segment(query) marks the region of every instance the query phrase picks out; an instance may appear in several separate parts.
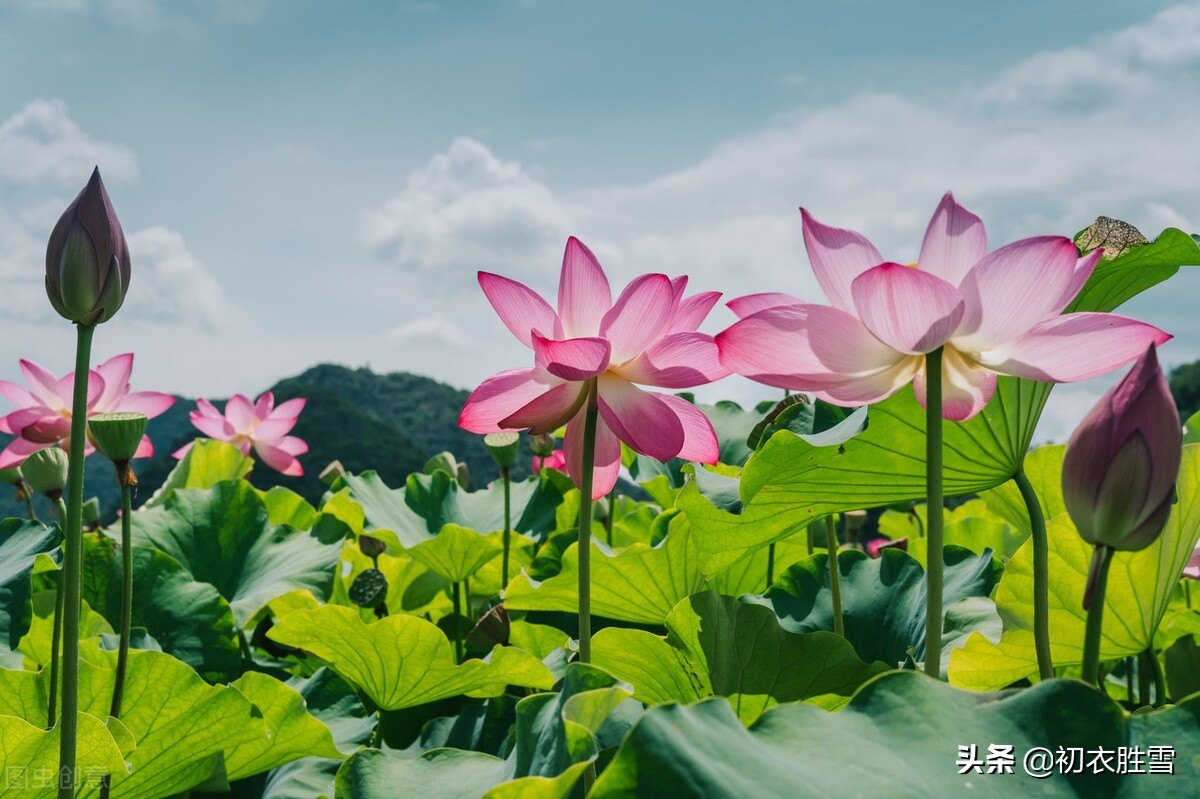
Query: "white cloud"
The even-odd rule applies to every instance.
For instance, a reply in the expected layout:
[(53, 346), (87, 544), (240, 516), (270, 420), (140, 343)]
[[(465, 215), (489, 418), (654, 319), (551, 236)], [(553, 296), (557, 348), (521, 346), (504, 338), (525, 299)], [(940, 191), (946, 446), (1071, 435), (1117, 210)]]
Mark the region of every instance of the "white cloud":
[(131, 280), (131, 289), (121, 313), (142, 320), (174, 326), (191, 326), (206, 330), (213, 330), (234, 320), (238, 313), (208, 269), (189, 251), (181, 234), (160, 225), (133, 233), (128, 239), (134, 271)]
[(96, 141), (81, 130), (62, 101), (53, 99), (38, 99), (31, 102), (0, 124), (0, 181), (26, 186), (47, 186), (59, 189), (78, 189), (85, 184), (94, 166), (99, 166), (106, 182), (130, 182), (137, 178), (137, 162), (133, 153), (123, 145)]
[(112, 21), (115, 25), (146, 35), (166, 28), (188, 33), (194, 29), (188, 17), (197, 10), (216, 13), (226, 18), (249, 23), (259, 18), (262, 12), (261, 4), (252, 0), (194, 0), (190, 3), (172, 2), (165, 0), (0, 0), (0, 6), (11, 6), (30, 14), (62, 16), (94, 14)]
[(439, 314), (411, 319), (386, 331), (385, 335), (388, 340), (398, 345), (439, 345), (462, 350), (468, 349), (473, 346), (472, 339), (454, 322), (445, 315)]

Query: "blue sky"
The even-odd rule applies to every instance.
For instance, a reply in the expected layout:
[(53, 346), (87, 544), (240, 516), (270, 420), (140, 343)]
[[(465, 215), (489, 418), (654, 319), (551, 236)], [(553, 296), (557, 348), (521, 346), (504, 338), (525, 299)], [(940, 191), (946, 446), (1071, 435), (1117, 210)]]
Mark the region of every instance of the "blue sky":
[[(566, 235), (576, 233), (597, 251), (616, 284), (645, 271), (687, 272), (694, 287), (737, 294), (774, 289), (819, 298), (800, 243), (798, 204), (831, 223), (860, 228), (895, 259), (914, 258), (927, 217), (947, 187), (986, 219), (995, 245), (1027, 234), (1072, 233), (1100, 213), (1125, 218), (1153, 237), (1167, 225), (1199, 230), (1200, 6), (1150, 2), (891, 3), (869, 0), (748, 4), (582, 0), (336, 3), (313, 0), (0, 0), (0, 239), (0, 290), (7, 296), (0, 340), (0, 374), (9, 377), (22, 355), (66, 371), (71, 330), (52, 317), (40, 287), (45, 234), (98, 162), (132, 243), (135, 275), (128, 308), (97, 335), (97, 357), (134, 349), (136, 385), (209, 396), (256, 391), (319, 360), (425, 373), (464, 387), (528, 357), (489, 311), (473, 279), (479, 267), (508, 274), (551, 292)], [(1189, 274), (1126, 310), (1178, 334), (1162, 355), (1167, 364), (1200, 358), (1200, 326), (1190, 300), (1200, 283)], [(1103, 387), (1104, 382), (1056, 389), (1044, 432), (1061, 438)], [(762, 393), (735, 379), (705, 392), (749, 402)], [(723, 309), (711, 321), (715, 332), (733, 319)]]

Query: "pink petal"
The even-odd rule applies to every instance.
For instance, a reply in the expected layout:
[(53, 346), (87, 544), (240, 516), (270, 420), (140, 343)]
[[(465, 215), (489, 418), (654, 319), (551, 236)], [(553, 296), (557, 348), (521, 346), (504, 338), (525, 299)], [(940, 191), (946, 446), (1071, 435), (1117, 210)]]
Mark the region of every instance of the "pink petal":
[(713, 338), (706, 334), (695, 332), (682, 332), (667, 335), (657, 341), (633, 360), (615, 370), (619, 376), (631, 382), (667, 388), (688, 388), (715, 381), (730, 374), (730, 370), (721, 363), (719, 350)]
[(837, 405), (854, 406), (872, 404), (883, 400), (895, 394), (911, 382), (921, 367), (922, 359), (918, 356), (910, 356), (890, 367), (870, 374), (845, 379), (836, 383), (832, 383), (813, 389), (813, 393), (819, 398)]
[[(19, 434), (23, 438), (29, 441), (41, 444), (53, 444), (70, 435), (71, 419), (56, 413), (39, 415), (35, 418), (14, 420), (10, 415), (9, 423)], [(30, 409), (36, 413), (38, 409)]]
[[(615, 485), (621, 466), (620, 457), (621, 453), (620, 442), (616, 435), (611, 431), (602, 418), (597, 418), (596, 423), (596, 435), (594, 457), (592, 496), (593, 501), (605, 497)], [(582, 458), (585, 421), (586, 412), (582, 411), (568, 423), (563, 448), (566, 470), (577, 486), (581, 486), (583, 471)]]
[(977, 362), (998, 373), (1047, 382), (1073, 382), (1091, 379), (1112, 371), (1139, 358), (1151, 344), (1161, 345), (1173, 337), (1151, 325), (1127, 317), (1105, 313), (1072, 313), (1046, 320), (1015, 340), (976, 355)]
[[(94, 409), (105, 392), (106, 386), (104, 379), (94, 370), (89, 370), (88, 375), (87, 395), (86, 404), (89, 409)], [(62, 407), (69, 409), (73, 407), (74, 380), (74, 372), (70, 372), (59, 380), (56, 386), (56, 392)]]
[(947, 191), (940, 202), (927, 228), (918, 260), (919, 269), (937, 276), (954, 286), (958, 287), (967, 273), (988, 252), (985, 227), (981, 219), (957, 203), (952, 193)]
[(30, 454), (46, 447), (46, 445), (28, 441), (18, 438), (9, 443), (7, 447), (0, 453), (0, 469), (12, 468), (20, 465)]
[(194, 445), (196, 441), (192, 441), (172, 453), (172, 457), (177, 460), (182, 459), (191, 449)]
[(499, 421), (498, 426), (502, 429), (529, 429), (531, 434), (536, 435), (555, 430), (567, 422), (577, 413), (583, 402), (585, 385), (578, 382), (569, 382), (555, 386), (532, 400), (510, 415)]
[(696, 331), (703, 322), (713, 307), (722, 295), (721, 292), (710, 291), (701, 293), (685, 299), (681, 301), (667, 329), (667, 333), (686, 332)]
[(488, 300), (502, 321), (517, 338), (528, 347), (532, 347), (531, 332), (535, 330), (547, 336), (555, 336), (561, 333), (557, 314), (543, 298), (523, 284), (505, 277), (481, 271), (478, 275), (478, 281)]
[(642, 391), (625, 380), (605, 374), (598, 381), (600, 414), (606, 423), (619, 438), (637, 451), (664, 462), (678, 455), (683, 446), (685, 438), (682, 424), (677, 414), (658, 394)]
[(196, 410), (203, 416), (211, 418), (219, 418), (224, 419), (224, 415), (209, 401), (203, 398), (196, 399)]
[(852, 315), (828, 306), (800, 305), (773, 308), (761, 311), (738, 322), (716, 337), (722, 363), (732, 371), (768, 385), (804, 391), (816, 391), (889, 370), (904, 360), (904, 356), (879, 341)]
[(1090, 277), (1103, 254), (1103, 248), (1099, 248), (1090, 252), (1077, 260), (1074, 276), (1068, 285), (1061, 300), (1061, 307), (1065, 308), (1073, 301), (1083, 288)]
[(37, 404), (39, 403), (28, 390), (14, 383), (6, 381), (0, 381), (0, 396), (2, 396), (18, 408), (22, 408)]
[(274, 444), (280, 449), (292, 455), (297, 456), (307, 453), (309, 448), (306, 442), (299, 438), (294, 436), (287, 436)]
[[(190, 422), (203, 434), (215, 440), (230, 440), (236, 437), (237, 433), (222, 415), (214, 417), (206, 414), (201, 410), (195, 410), (189, 413)], [(200, 400), (198, 404), (204, 401)]]
[(468, 398), (460, 415), (459, 426), (471, 432), (483, 434), (502, 431), (499, 422), (519, 410), (528, 403), (563, 381), (542, 369), (534, 367), (508, 370), (489, 377), (475, 389)]
[(565, 248), (558, 294), (558, 313), (563, 335), (569, 338), (596, 336), (600, 331), (601, 320), (611, 307), (611, 290), (607, 279), (593, 253), (575, 237), (570, 237)]
[(297, 420), (293, 418), (270, 418), (259, 423), (254, 429), (252, 435), (255, 440), (275, 443), (289, 433), (295, 426)]
[(273, 420), (278, 419), (296, 421), (298, 417), (306, 405), (306, 398), (294, 398), (283, 403), (278, 406), (270, 413), (269, 418)]
[(854, 231), (824, 225), (812, 217), (806, 209), (801, 208), (804, 240), (814, 274), (833, 307), (851, 313), (855, 310), (851, 292), (851, 284), (857, 276), (886, 261), (866, 238)]
[(964, 312), (964, 301), (955, 286), (927, 272), (893, 263), (886, 263), (871, 269), (856, 278), (852, 285), (852, 294), (860, 319), (872, 334), (898, 351), (913, 354), (930, 352), (946, 342), (958, 326)]
[(250, 432), (257, 418), (254, 405), (252, 405), (247, 397), (241, 394), (236, 394), (228, 400), (225, 409), (225, 417), (237, 433), (246, 434)]
[(612, 349), (611, 359), (614, 364), (619, 364), (637, 355), (662, 335), (674, 312), (672, 304), (673, 292), (669, 278), (661, 274), (646, 274), (636, 278), (627, 286), (611, 309), (605, 314), (601, 323), (601, 334), (610, 341)]
[(1183, 571), (1183, 576), (1195, 580), (1200, 580), (1200, 545), (1198, 545), (1190, 558)]
[[(942, 370), (942, 417), (951, 421), (961, 422), (974, 416), (985, 407), (995, 391), (997, 378), (993, 372), (971, 367), (954, 348), (947, 348), (943, 351)], [(923, 366), (913, 382), (914, 392), (920, 405), (927, 408), (926, 377), (925, 369)]]
[(1037, 323), (1059, 314), (1074, 295), (1069, 289), (1078, 281), (1077, 249), (1069, 239), (1052, 235), (1025, 239), (1002, 247), (987, 255), (968, 271), (960, 287), (966, 310), (954, 338), (954, 345), (963, 351), (974, 352), (990, 349), (1029, 331)]
[(152, 457), (154, 453), (154, 448), (149, 436), (143, 436), (138, 448), (133, 456), (134, 459)]
[(145, 391), (128, 393), (114, 406), (108, 409), (113, 412), (143, 413), (148, 419), (157, 417), (174, 405), (176, 397), (159, 392)]
[(790, 294), (769, 292), (746, 295), (727, 302), (727, 305), (741, 320), (757, 312), (771, 308), (793, 305), (805, 305), (804, 301)]
[(132, 370), (134, 357), (134, 353), (127, 353), (113, 357), (98, 366), (94, 370), (103, 381), (104, 390), (96, 399), (94, 405), (98, 412), (110, 412), (120, 410), (116, 405), (117, 401), (128, 392), (130, 375)]
[(535, 332), (532, 336), (532, 344), (535, 355), (535, 365), (562, 379), (572, 381), (584, 381), (596, 376), (608, 368), (610, 353), (610, 341), (598, 337), (568, 339), (559, 341), (548, 339)]
[(658, 395), (663, 402), (677, 414), (684, 432), (684, 443), (677, 456), (686, 460), (712, 464), (719, 460), (719, 443), (710, 420), (698, 407), (682, 398), (670, 395)]
[(30, 393), (41, 403), (53, 408), (58, 408), (63, 404), (58, 392), (58, 379), (43, 367), (35, 362), (23, 359), (19, 361), (20, 369), (30, 388)]
[[(61, 413), (52, 411), (40, 405), (15, 411), (5, 417), (6, 422), (15, 435), (20, 435), (22, 430), (30, 426), (52, 424), (64, 419)], [(69, 419), (65, 419), (66, 423), (69, 429)]]
[(280, 448), (263, 442), (256, 442), (254, 446), (255, 451), (266, 465), (288, 476), (303, 476), (303, 469), (296, 457)]
[(272, 392), (268, 391), (261, 394), (254, 403), (254, 416), (261, 421), (269, 417), (272, 413), (274, 406), (274, 397)]

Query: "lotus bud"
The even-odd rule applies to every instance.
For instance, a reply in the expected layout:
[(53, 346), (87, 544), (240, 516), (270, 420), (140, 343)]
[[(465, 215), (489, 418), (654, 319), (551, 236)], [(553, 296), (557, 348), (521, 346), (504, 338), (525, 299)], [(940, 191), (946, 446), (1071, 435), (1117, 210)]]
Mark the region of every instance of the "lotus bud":
[(21, 474), (18, 468), (14, 467), (12, 468), (0, 469), (0, 483), (17, 486), (22, 482)]
[(52, 447), (36, 451), (27, 457), (20, 467), (22, 476), (31, 489), (54, 500), (60, 498), (67, 481), (68, 469), (68, 454), (61, 449)]
[(89, 438), (97, 450), (116, 463), (125, 462), (133, 459), (144, 437), (147, 425), (147, 417), (140, 413), (121, 412), (97, 415), (88, 421)]
[(556, 442), (554, 437), (549, 434), (540, 434), (530, 436), (530, 447), (532, 455), (541, 458), (546, 458), (553, 454), (556, 448)]
[(1182, 437), (1178, 414), (1152, 345), (1126, 376), (1097, 403), (1074, 432), (1068, 444), (1063, 464), (1062, 485), (1065, 505), (1083, 539), (1098, 546), (1106, 546), (1119, 551), (1137, 551), (1149, 546), (1160, 534), (1169, 515), (1181, 461)]
[(497, 465), (503, 469), (510, 468), (514, 463), (518, 454), (519, 444), (519, 434), (511, 432), (503, 432), (484, 435), (484, 442)]
[(376, 538), (365, 535), (358, 536), (358, 546), (362, 554), (373, 559), (377, 558), (386, 551), (386, 543)]
[(125, 237), (97, 168), (84, 188), (60, 217), (49, 238), (46, 255), (46, 289), (51, 303), (58, 313), (71, 321), (90, 326), (107, 321), (119, 310), (125, 298), (131, 275), (130, 260)]

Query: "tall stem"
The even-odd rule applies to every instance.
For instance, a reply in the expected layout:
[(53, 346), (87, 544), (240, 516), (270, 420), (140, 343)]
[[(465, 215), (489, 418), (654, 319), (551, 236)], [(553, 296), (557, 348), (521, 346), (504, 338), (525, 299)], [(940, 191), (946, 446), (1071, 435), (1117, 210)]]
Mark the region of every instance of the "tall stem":
[(64, 602), (63, 611), (62, 718), (60, 726), (60, 752), (58, 790), (58, 799), (70, 799), (74, 796), (77, 741), (79, 638), (82, 574), (82, 520), (83, 488), (90, 354), (94, 327), (78, 323), (67, 488), (67, 514), (65, 531)]
[(461, 582), (454, 582), (452, 586), (452, 593), (455, 633), (455, 642), (456, 662), (463, 663), (463, 634), (461, 600)]
[(57, 722), (57, 709), (59, 674), (61, 659), (62, 621), (64, 602), (63, 575), (61, 569), (56, 576), (56, 599), (55, 614), (53, 623), (50, 672), (50, 682), (47, 720), (49, 729), (53, 727)]
[(110, 715), (119, 719), (121, 712), (121, 707), (130, 643), (133, 588), (133, 570), (131, 537), (132, 489), (121, 474), (122, 470), (129, 468), (127, 463), (118, 467), (118, 477), (121, 482), (122, 530), (122, 559), (123, 573), (119, 647), (114, 692), (112, 700)]
[(776, 552), (776, 548), (774, 542), (768, 546), (766, 573), (766, 589), (770, 589), (775, 580), (774, 572)]
[(1154, 692), (1153, 700), (1151, 704), (1155, 707), (1161, 707), (1166, 701), (1166, 689), (1164, 675), (1156, 653), (1153, 644), (1152, 644), (1142, 653), (1147, 662), (1153, 680)]
[(927, 593), (925, 673), (940, 679), (943, 584), (943, 520), (944, 510), (942, 461), (943, 457), (942, 430), (942, 347), (926, 356), (926, 472), (928, 528), (927, 533)]
[(1048, 593), (1049, 585), (1048, 542), (1045, 521), (1040, 501), (1022, 466), (1012, 478), (1021, 492), (1030, 522), (1033, 553), (1033, 579), (1034, 639), (1040, 679), (1052, 679), (1055, 675), (1050, 646)]
[(840, 589), (840, 570), (838, 558), (839, 545), (832, 515), (826, 517), (824, 523), (826, 534), (826, 545), (832, 598), (834, 631), (837, 635), (844, 636), (844, 629), (841, 594)]
[(608, 510), (605, 521), (606, 544), (611, 549), (613, 545), (613, 528), (615, 512), (616, 488), (614, 484), (614, 488), (608, 493), (607, 500)]
[(506, 466), (501, 468), (504, 491), (504, 521), (502, 567), (502, 576), (501, 591), (505, 589), (508, 581), (511, 539), (511, 504), (510, 481), (510, 468)]
[(33, 502), (32, 490), (22, 481), (18, 481), (16, 488), (18, 493), (23, 500), (26, 507), (27, 517), (30, 521), (38, 521)]
[[(1086, 682), (1098, 684), (1100, 644), (1106, 585), (1110, 566), (1115, 550), (1103, 545), (1097, 545), (1093, 552), (1092, 562), (1089, 571), (1089, 589), (1085, 597), (1085, 605), (1088, 605), (1082, 668), (1082, 679)], [(1139, 664), (1139, 673), (1143, 671), (1142, 664)]]
[(581, 463), (580, 507), (578, 530), (578, 553), (579, 581), (578, 591), (579, 609), (579, 662), (590, 663), (591, 658), (590, 561), (592, 511), (592, 498), (595, 462), (595, 447), (598, 411), (597, 383), (594, 377), (586, 383), (587, 400), (583, 436), (583, 449)]
[(1136, 707), (1134, 698), (1135, 694), (1134, 692), (1133, 661), (1133, 657), (1126, 657), (1124, 660), (1127, 695), (1127, 699), (1130, 705)]

